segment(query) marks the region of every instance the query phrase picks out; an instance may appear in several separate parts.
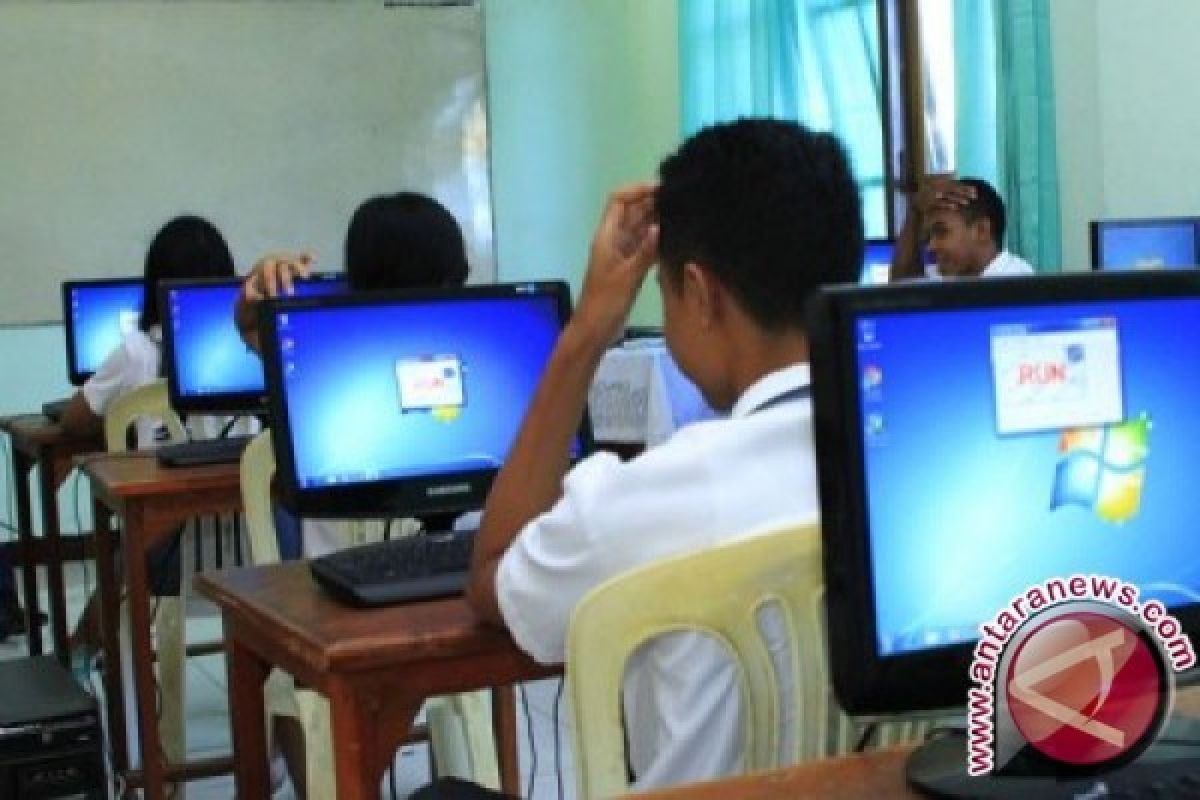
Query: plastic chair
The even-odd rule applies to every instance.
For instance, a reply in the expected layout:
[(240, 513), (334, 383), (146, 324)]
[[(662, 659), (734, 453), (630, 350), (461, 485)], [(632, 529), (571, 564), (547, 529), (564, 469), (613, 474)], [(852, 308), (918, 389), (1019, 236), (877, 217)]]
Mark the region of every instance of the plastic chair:
[[(587, 594), (572, 614), (567, 643), (567, 686), (572, 709), (575, 767), (580, 798), (612, 797), (629, 791), (620, 698), (626, 661), (643, 642), (663, 634), (691, 629), (715, 637), (727, 650), (737, 666), (742, 704), (742, 762), (747, 773), (851, 751), (858, 741), (856, 726), (833, 702), (827, 667), (824, 621), (824, 597), (819, 525), (813, 523), (745, 537), (711, 548), (649, 564), (610, 579)], [(766, 607), (777, 607), (790, 634), (787, 650), (795, 707), (791, 725), (789, 751), (784, 754), (780, 692), (774, 664), (760, 631), (759, 614)], [(918, 737), (919, 725), (900, 731)], [(881, 738), (890, 743), (898, 738), (890, 733)]]
[[(185, 683), (186, 641), (184, 621), (186, 612), (186, 582), (194, 567), (191, 561), (192, 548), (180, 544), (185, 561), (181, 571), (181, 584), (179, 597), (159, 597), (154, 623), (159, 680), (162, 696), (162, 709), (159, 724), (164, 756), (169, 762), (180, 763), (186, 758), (185, 708)], [(158, 420), (165, 424), (171, 443), (186, 441), (188, 436), (182, 421), (169, 405), (166, 381), (160, 380), (133, 390), (117, 398), (111, 403), (104, 416), (104, 432), (106, 448), (109, 453), (127, 452), (129, 428), (143, 418)], [(126, 646), (129, 624), (122, 624), (122, 647)]]
[[(431, 699), (425, 706), (431, 746), (439, 775), (469, 779), (489, 788), (499, 789), (499, 771), (492, 734), (490, 701), (485, 691)], [(274, 669), (268, 678), (264, 692), (268, 721), (273, 716), (290, 716), (298, 719), (304, 732), (306, 751), (306, 780), (309, 798), (335, 798), (334, 766), (328, 701), (318, 692), (296, 687), (290, 675)], [(256, 565), (279, 563), (280, 557), (274, 524), (271, 484), (275, 471), (270, 430), (256, 436), (244, 450), (241, 462), (241, 484), (252, 562)], [(350, 522), (350, 541), (362, 543), (382, 536), (383, 524), (366, 525)], [(406, 535), (418, 529), (417, 525), (401, 525), (400, 534)]]

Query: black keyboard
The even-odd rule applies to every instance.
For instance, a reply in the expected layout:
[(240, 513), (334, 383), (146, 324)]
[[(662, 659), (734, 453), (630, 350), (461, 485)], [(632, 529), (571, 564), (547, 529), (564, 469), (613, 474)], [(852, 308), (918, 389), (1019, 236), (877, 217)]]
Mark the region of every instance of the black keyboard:
[(345, 549), (313, 560), (310, 565), (313, 576), (327, 591), (343, 602), (357, 606), (376, 606), (441, 597), (460, 593), (465, 589), (475, 531), (454, 531), (434, 533), (419, 533), (383, 542)]
[(41, 413), (52, 422), (59, 423), (71, 398), (64, 398), (64, 399), (47, 402), (42, 405)]
[(244, 449), (253, 437), (249, 436), (237, 436), (164, 445), (156, 449), (156, 455), (160, 464), (170, 467), (179, 467), (238, 462)]

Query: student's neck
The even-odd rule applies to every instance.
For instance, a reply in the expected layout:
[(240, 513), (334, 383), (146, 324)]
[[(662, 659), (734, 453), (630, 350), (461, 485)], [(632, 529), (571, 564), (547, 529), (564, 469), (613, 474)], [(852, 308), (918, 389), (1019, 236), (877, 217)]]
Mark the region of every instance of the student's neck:
[(738, 345), (735, 362), (731, 365), (732, 383), (736, 390), (735, 397), (740, 397), (743, 392), (766, 375), (784, 368), (809, 362), (809, 349), (806, 336), (801, 331), (789, 331), (779, 334), (764, 335), (754, 334), (744, 336)]

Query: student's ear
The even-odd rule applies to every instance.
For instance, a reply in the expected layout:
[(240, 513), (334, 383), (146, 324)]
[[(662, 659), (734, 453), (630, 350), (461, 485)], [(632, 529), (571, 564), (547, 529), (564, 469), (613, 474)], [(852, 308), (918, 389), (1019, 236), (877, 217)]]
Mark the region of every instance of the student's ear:
[(688, 262), (684, 267), (682, 277), (682, 291), (684, 303), (688, 305), (703, 329), (708, 329), (720, 319), (724, 305), (723, 288), (708, 269), (694, 262)]

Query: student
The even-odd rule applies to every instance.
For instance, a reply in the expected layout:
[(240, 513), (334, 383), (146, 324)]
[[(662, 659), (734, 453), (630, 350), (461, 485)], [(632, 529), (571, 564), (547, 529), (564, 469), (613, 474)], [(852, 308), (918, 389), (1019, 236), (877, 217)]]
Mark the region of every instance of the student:
[[(346, 234), (344, 264), (351, 291), (462, 286), (469, 272), (463, 235), (453, 215), (433, 198), (418, 193), (405, 192), (369, 198), (352, 215)], [(264, 298), (291, 293), (293, 280), (310, 274), (313, 259), (306, 253), (279, 253), (262, 258), (248, 274), (235, 306), (235, 320), (246, 344), (256, 351), (260, 350), (256, 307)], [(317, 557), (349, 545), (347, 525), (339, 520), (299, 520), (276, 506), (274, 520), (281, 558)], [(277, 719), (273, 724), (297, 797), (306, 798), (304, 733), (289, 719)]]
[[(363, 202), (354, 213), (347, 229), (344, 258), (346, 274), (351, 291), (421, 288), (459, 287), (465, 283), (469, 270), (462, 231), (451, 213), (435, 199), (413, 191), (373, 197)], [(291, 293), (293, 279), (310, 275), (313, 259), (306, 253), (279, 253), (263, 257), (248, 274), (235, 307), (235, 319), (245, 341), (252, 349), (259, 351), (256, 308), (263, 298)], [(275, 518), (281, 558), (318, 557), (347, 545), (345, 525), (336, 521), (306, 520), (298, 528), (294, 518), (277, 508)], [(428, 520), (429, 525), (448, 526), (448, 520)]]
[(950, 278), (1010, 276), (1035, 274), (1033, 268), (1018, 256), (1004, 249), (1003, 240), (1006, 228), (1006, 213), (1002, 199), (990, 184), (978, 178), (953, 179), (946, 176), (933, 176), (913, 198), (898, 240), (891, 275), (892, 282), (927, 277), (920, 253), (920, 238), (925, 238), (927, 249), (937, 263), (937, 276)]
[[(579, 303), (556, 345), (510, 455), (493, 484), (474, 549), (468, 599), (481, 618), (507, 627), (520, 647), (541, 663), (562, 663), (570, 615), (582, 597), (604, 580), (642, 564), (735, 539), (753, 531), (811, 520), (818, 510), (809, 388), (808, 345), (801, 309), (819, 284), (853, 282), (862, 266), (863, 232), (859, 195), (843, 148), (832, 135), (811, 132), (792, 122), (745, 119), (704, 129), (660, 165), (660, 186), (636, 185), (611, 196), (594, 237)], [(739, 701), (735, 672), (718, 643), (697, 634), (682, 633), (665, 636), (637, 653), (629, 664), (623, 695), (630, 763), (638, 790), (723, 776), (739, 771)], [(666, 344), (681, 369), (698, 387), (712, 408), (731, 411), (728, 418), (695, 423), (629, 462), (598, 452), (568, 471), (568, 449), (584, 409), (590, 380), (608, 344), (620, 333), (638, 289), (657, 256)]]
[[(172, 279), (230, 278), (235, 275), (234, 261), (220, 232), (208, 221), (198, 216), (184, 215), (170, 220), (153, 238), (145, 258), (142, 312), (136, 329), (130, 332), (70, 400), (60, 421), (64, 430), (78, 436), (97, 437), (101, 434), (104, 414), (115, 399), (161, 377), (161, 310), (158, 306), (158, 289), (161, 282)], [(148, 557), (152, 586), (157, 595), (177, 595), (179, 587), (178, 536), (173, 536)], [(74, 658), (83, 660), (76, 666), (83, 668), (90, 653), (98, 649), (97, 602), (94, 594), (81, 616), (71, 643)], [(153, 447), (161, 424), (158, 420), (142, 419), (137, 422), (137, 447)]]

